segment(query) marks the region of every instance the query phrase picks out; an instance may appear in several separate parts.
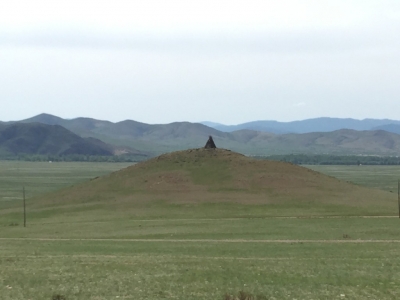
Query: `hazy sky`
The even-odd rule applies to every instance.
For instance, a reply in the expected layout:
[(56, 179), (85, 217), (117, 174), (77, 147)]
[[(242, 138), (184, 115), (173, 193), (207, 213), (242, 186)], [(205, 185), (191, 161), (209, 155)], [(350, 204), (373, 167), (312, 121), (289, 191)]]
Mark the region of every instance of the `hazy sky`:
[(24, 119), (44, 112), (67, 118), (83, 116), (114, 121), (130, 119), (148, 123), (167, 123), (175, 121), (213, 121), (228, 124), (234, 124), (256, 120), (270, 120), (289, 121), (324, 116), (336, 117), (400, 119), (400, 0), (273, 0), (247, 1), (189, 0), (95, 0), (62, 1), (54, 0), (0, 1), (0, 121)]

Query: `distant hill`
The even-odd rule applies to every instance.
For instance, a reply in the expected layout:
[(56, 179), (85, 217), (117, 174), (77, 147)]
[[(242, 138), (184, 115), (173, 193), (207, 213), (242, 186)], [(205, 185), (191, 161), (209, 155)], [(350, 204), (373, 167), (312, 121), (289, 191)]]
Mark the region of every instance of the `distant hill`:
[[(56, 123), (83, 137), (91, 137), (119, 147), (130, 147), (143, 152), (149, 153), (153, 156), (172, 151), (203, 147), (209, 135), (212, 135), (217, 147), (229, 149), (248, 155), (265, 155), (298, 153), (352, 155), (364, 154), (369, 155), (400, 155), (400, 135), (384, 131), (360, 131), (344, 129), (327, 132), (322, 132), (332, 126), (332, 119), (324, 118), (304, 121), (303, 128), (317, 126), (318, 121), (326, 121), (326, 125), (321, 124), (321, 131), (301, 134), (290, 133), (284, 134), (276, 134), (268, 132), (245, 129), (228, 132), (223, 132), (200, 123), (178, 122), (167, 124), (157, 124), (153, 125), (129, 120), (115, 123), (87, 118), (79, 118), (68, 120), (45, 114), (37, 116), (21, 122), (29, 122)], [(360, 127), (387, 121), (379, 120), (361, 121), (349, 119), (348, 123), (357, 124)], [(275, 121), (269, 124), (280, 124)], [(348, 122), (341, 119), (342, 124)]]
[(395, 134), (400, 134), (400, 124), (386, 124), (388, 125), (383, 125), (373, 128), (373, 130), (383, 130), (388, 132), (397, 133)]
[[(207, 141), (209, 134), (221, 139), (229, 141), (229, 134), (217, 130), (199, 123), (181, 122), (176, 122), (168, 124), (158, 124), (152, 125), (131, 120), (127, 120), (115, 123), (88, 118), (78, 118), (69, 120), (60, 118), (46, 114), (41, 114), (25, 120), (19, 121), (24, 123), (37, 122), (54, 125), (55, 124), (60, 125), (73, 132), (83, 137), (91, 137), (99, 139), (107, 143), (115, 145), (132, 147), (144, 152), (150, 152), (155, 155), (175, 150), (181, 150), (193, 147), (201, 147)], [(238, 143), (232, 142), (236, 146), (240, 146)]]
[(24, 154), (53, 155), (71, 155), (75, 154), (82, 155), (93, 155), (110, 156), (115, 154), (118, 150), (115, 146), (109, 145), (99, 140), (91, 138), (83, 138), (59, 125), (50, 125), (38, 123), (15, 123), (6, 126), (0, 125), (0, 153), (13, 155)]
[(400, 155), (400, 135), (381, 130), (375, 131), (359, 131), (344, 129), (331, 132), (320, 132), (301, 134), (288, 134), (276, 136), (274, 140), (269, 142), (278, 148), (282, 149), (295, 149), (300, 153), (318, 153), (341, 154), (370, 154), (378, 153), (381, 155)]
[(344, 129), (359, 130), (357, 131), (380, 129), (379, 127), (384, 125), (393, 124), (400, 125), (400, 121), (385, 119), (381, 120), (375, 119), (369, 119), (359, 120), (348, 118), (346, 119), (322, 117), (324, 118), (307, 119), (307, 120), (287, 122), (269, 121), (256, 121), (235, 125), (226, 125), (210, 122), (203, 122), (207, 125), (221, 131), (228, 132), (245, 129), (259, 131), (264, 131), (278, 134), (291, 133), (329, 132)]

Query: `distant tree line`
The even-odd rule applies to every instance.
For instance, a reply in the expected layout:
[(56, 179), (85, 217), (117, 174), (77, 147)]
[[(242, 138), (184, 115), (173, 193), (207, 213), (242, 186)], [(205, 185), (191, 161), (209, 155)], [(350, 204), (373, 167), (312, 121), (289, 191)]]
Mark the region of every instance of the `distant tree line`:
[(0, 155), (0, 160), (10, 160), (31, 161), (44, 162), (42, 161), (61, 162), (136, 162), (143, 161), (149, 157), (137, 155), (129, 155), (109, 156), (87, 155), (72, 154), (70, 155), (46, 155), (28, 154), (12, 155), (8, 155), (2, 154), (4, 155)]
[(267, 159), (272, 160), (289, 162), (294, 164), (317, 165), (400, 165), (400, 156), (369, 156), (347, 155), (340, 155), (342, 156), (325, 154), (321, 155), (305, 154), (291, 154), (287, 155), (275, 155), (263, 157), (259, 156), (255, 158), (262, 159)]

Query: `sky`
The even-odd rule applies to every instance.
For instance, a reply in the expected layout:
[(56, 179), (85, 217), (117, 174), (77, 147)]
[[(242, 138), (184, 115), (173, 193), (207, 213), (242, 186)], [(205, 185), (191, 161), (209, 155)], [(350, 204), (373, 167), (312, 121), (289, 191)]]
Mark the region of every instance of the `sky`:
[(64, 118), (88, 117), (116, 122), (128, 119), (153, 124), (187, 121), (191, 122), (210, 121), (231, 125), (258, 120), (292, 121), (319, 117), (400, 119), (400, 0), (228, 0), (126, 0), (72, 0), (66, 1), (44, 0), (14, 0), (0, 2), (0, 121), (20, 120), (42, 113), (48, 113)]

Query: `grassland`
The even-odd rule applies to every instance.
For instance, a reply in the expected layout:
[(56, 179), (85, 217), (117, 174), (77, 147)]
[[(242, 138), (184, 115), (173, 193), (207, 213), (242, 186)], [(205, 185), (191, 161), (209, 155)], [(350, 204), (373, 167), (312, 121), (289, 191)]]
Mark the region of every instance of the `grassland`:
[[(340, 188), (363, 195), (367, 204), (345, 206), (342, 202), (331, 203), (326, 201), (316, 205), (319, 199), (306, 200), (305, 194), (298, 198), (300, 205), (281, 196), (278, 201), (260, 202), (259, 195), (270, 196), (270, 189), (253, 186), (254, 181), (244, 181), (252, 172), (242, 160), (233, 161), (240, 166), (242, 175), (228, 172), (230, 165), (225, 161), (211, 159), (212, 177), (199, 171), (196, 164), (181, 161), (175, 162), (174, 156), (160, 162), (155, 160), (146, 166), (133, 168), (82, 184), (82, 180), (92, 178), (106, 172), (110, 165), (89, 164), (63, 165), (58, 169), (47, 169), (47, 164), (35, 169), (36, 195), (50, 190), (46, 182), (56, 182), (51, 189), (62, 188), (60, 192), (52, 192), (43, 197), (28, 199), (28, 227), (14, 226), (21, 218), (21, 209), (8, 206), (0, 210), (0, 299), (51, 299), (55, 295), (62, 295), (69, 299), (226, 299), (225, 294), (237, 295), (240, 290), (263, 299), (395, 299), (400, 297), (400, 226), (390, 204), (376, 200), (375, 206), (385, 217), (375, 215), (371, 212), (373, 197), (367, 198), (368, 191), (308, 172), (302, 174), (302, 169), (291, 169), (293, 174), (287, 177), (296, 188), (297, 171), (300, 178), (313, 178), (325, 183), (328, 189)], [(1, 190), (10, 191), (14, 183), (2, 181)], [(190, 197), (175, 190), (175, 186), (197, 195)], [(398, 201), (393, 193), (382, 192), (389, 200)], [(385, 191), (391, 183), (382, 179), (380, 187)], [(204, 197), (212, 197), (213, 202), (197, 200)], [(274, 174), (278, 177), (283, 167), (279, 165)], [(239, 179), (240, 185), (230, 186), (231, 182)], [(25, 167), (25, 178), (29, 178), (30, 171)], [(240, 201), (243, 197), (250, 199), (251, 203)], [(202, 189), (206, 184), (212, 192)], [(71, 184), (76, 185), (71, 189), (64, 188)], [(178, 201), (171, 201), (169, 197), (177, 197)], [(116, 169), (126, 165), (112, 165)], [(194, 184), (185, 180), (192, 177)], [(372, 190), (371, 195), (382, 195)], [(274, 187), (279, 188), (280, 179)], [(226, 201), (227, 197), (235, 201)]]
[(22, 188), (24, 185), (26, 192), (26, 197), (30, 198), (66, 187), (91, 179), (95, 177), (104, 175), (131, 165), (133, 163), (96, 163), (74, 162), (55, 162), (51, 163), (47, 162), (6, 161), (5, 161), (0, 161), (0, 205), (8, 201), (13, 201), (18, 199), (22, 199)]
[(352, 182), (364, 186), (381, 189), (390, 192), (397, 193), (398, 183), (399, 178), (400, 180), (400, 166), (353, 166), (337, 166), (315, 165), (311, 165), (307, 167), (316, 171), (333, 176), (342, 180)]

